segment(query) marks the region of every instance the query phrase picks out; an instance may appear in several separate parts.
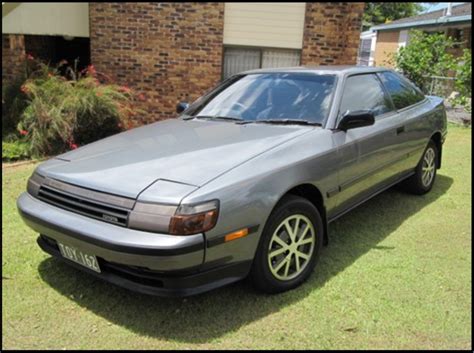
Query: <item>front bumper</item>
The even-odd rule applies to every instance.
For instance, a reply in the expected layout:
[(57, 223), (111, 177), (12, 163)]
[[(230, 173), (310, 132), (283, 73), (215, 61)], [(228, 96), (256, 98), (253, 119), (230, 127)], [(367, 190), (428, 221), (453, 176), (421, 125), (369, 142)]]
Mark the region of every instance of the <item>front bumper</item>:
[(98, 273), (69, 260), (63, 257), (53, 239), (41, 235), (37, 241), (42, 250), (74, 267), (106, 281), (133, 291), (145, 294), (172, 297), (181, 297), (193, 295), (208, 291), (239, 280), (249, 271), (251, 263), (247, 262), (236, 263), (203, 272), (170, 274), (153, 272), (145, 269), (110, 263), (98, 257), (98, 261), (102, 272)]
[[(113, 283), (142, 293), (169, 296), (183, 296), (197, 294), (238, 280), (246, 276), (250, 267), (250, 263), (240, 263), (203, 272), (199, 271), (204, 261), (205, 247), (204, 235), (178, 236), (139, 231), (114, 225), (70, 212), (38, 200), (27, 193), (22, 193), (17, 202), (18, 210), (26, 224), (42, 235), (38, 240), (38, 244), (46, 252), (63, 260), (73, 266)], [(102, 272), (96, 273), (72, 262), (62, 257), (56, 245), (56, 241), (73, 246), (87, 253), (95, 255), (98, 259)]]

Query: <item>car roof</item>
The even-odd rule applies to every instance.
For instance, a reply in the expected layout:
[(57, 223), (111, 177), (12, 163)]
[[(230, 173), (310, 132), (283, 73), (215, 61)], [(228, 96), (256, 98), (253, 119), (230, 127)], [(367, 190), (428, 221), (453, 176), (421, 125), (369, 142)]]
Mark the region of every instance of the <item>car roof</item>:
[(273, 73), (298, 73), (305, 72), (319, 74), (325, 74), (344, 75), (358, 73), (369, 73), (385, 71), (390, 70), (390, 69), (382, 67), (373, 67), (349, 65), (335, 65), (333, 66), (301, 66), (291, 67), (271, 68), (257, 69), (241, 72), (241, 74)]

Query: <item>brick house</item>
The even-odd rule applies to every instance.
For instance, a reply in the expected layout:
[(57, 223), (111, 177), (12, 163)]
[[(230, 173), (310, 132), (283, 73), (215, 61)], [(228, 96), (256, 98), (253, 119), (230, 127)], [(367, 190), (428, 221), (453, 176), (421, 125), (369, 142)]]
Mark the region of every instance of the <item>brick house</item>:
[(146, 98), (147, 122), (175, 116), (175, 105), (182, 100), (192, 101), (223, 79), (237, 72), (253, 68), (285, 66), (355, 64), (356, 62), (364, 3), (215, 3), (2, 3), (2, 82), (8, 82), (18, 67), (19, 58), (26, 53), (54, 63), (64, 59), (71, 61), (79, 57), (79, 66), (93, 64), (98, 72), (105, 73), (120, 84), (127, 85), (143, 93)]
[(454, 56), (462, 55), (462, 49), (471, 49), (472, 3), (465, 3), (444, 9), (425, 13), (415, 16), (401, 19), (375, 26), (362, 33), (360, 37), (360, 48), (358, 62), (361, 65), (374, 66), (392, 66), (390, 59), (400, 48), (408, 43), (410, 38), (410, 30), (416, 29), (428, 33), (444, 33), (448, 36), (452, 37), (456, 43), (456, 47), (451, 51)]

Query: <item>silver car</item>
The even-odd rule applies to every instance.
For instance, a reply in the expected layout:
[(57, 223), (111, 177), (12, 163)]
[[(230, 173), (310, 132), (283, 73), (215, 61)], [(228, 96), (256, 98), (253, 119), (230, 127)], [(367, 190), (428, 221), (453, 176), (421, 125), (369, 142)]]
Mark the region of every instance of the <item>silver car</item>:
[(322, 246), (328, 244), (328, 227), (331, 222), (373, 196), (398, 183), (415, 194), (424, 194), (432, 188), (441, 159), (447, 128), (445, 109), (441, 98), (423, 95), (418, 88), (396, 72), (382, 68), (352, 67), (299, 67), (244, 72), (228, 79), (190, 105), (180, 103), (177, 108), (181, 114), (178, 118), (159, 122), (121, 133), (66, 153), (40, 164), (28, 182), (27, 191), (18, 198), (18, 209), (25, 222), (39, 234), (38, 244), (46, 252), (76, 267), (115, 284), (143, 293), (173, 296), (193, 295), (249, 277), (258, 289), (272, 294), (296, 287), (309, 277), (319, 259)]

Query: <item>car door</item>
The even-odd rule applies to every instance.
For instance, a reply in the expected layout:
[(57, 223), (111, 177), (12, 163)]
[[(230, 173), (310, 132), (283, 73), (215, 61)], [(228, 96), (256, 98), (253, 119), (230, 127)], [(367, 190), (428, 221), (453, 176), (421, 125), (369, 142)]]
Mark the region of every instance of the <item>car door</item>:
[(367, 73), (348, 76), (343, 82), (344, 86), (340, 102), (337, 123), (349, 111), (370, 110), (374, 113), (375, 121), (374, 125), (342, 131), (335, 129), (333, 135), (334, 142), (338, 147), (339, 166), (338, 181), (339, 185), (338, 190), (334, 193), (337, 198), (337, 205), (334, 214), (336, 216), (355, 206), (375, 192), (389, 184), (397, 177), (397, 170), (396, 165), (403, 157), (400, 144), (400, 126), (404, 126), (400, 116), (396, 111), (391, 100), (376, 73)]
[(399, 120), (401, 124), (397, 127), (400, 131), (399, 136), (400, 152), (406, 156), (396, 167), (402, 173), (413, 169), (418, 162), (426, 146), (426, 131), (429, 124), (428, 116), (431, 112), (431, 107), (424, 95), (417, 87), (402, 76), (390, 71), (384, 71), (377, 74), (381, 80), (387, 92), (390, 96), (399, 116)]

